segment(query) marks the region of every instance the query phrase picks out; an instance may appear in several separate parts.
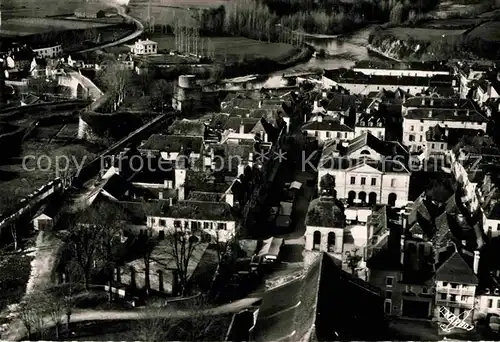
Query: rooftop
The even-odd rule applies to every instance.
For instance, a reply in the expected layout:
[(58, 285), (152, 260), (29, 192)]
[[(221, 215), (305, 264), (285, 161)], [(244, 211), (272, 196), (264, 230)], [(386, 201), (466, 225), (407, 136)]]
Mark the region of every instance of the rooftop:
[(360, 159), (351, 159), (343, 157), (330, 157), (321, 160), (319, 168), (323, 169), (340, 170), (354, 170), (360, 168), (364, 166), (368, 166), (374, 169), (384, 173), (404, 173), (408, 174), (410, 173), (406, 167), (399, 161), (386, 159), (380, 160), (373, 160), (364, 158)]
[(333, 198), (320, 197), (311, 201), (308, 210), (306, 218), (306, 225), (312, 226), (327, 227), (334, 227), (343, 228), (345, 224), (345, 216), (342, 210), (337, 203)]
[(450, 68), (446, 65), (448, 61), (443, 61), (415, 62), (402, 62), (382, 61), (362, 60), (356, 62), (353, 68), (364, 69), (380, 69), (403, 70), (428, 71), (445, 71), (450, 72)]
[(166, 209), (163, 213), (165, 217), (190, 219), (197, 220), (228, 221), (235, 221), (235, 217), (230, 205), (224, 202), (211, 202), (192, 200), (187, 200), (185, 201), (181, 201), (174, 205)]
[(340, 123), (340, 121), (336, 120), (325, 120), (319, 121), (315, 120), (317, 121), (311, 121), (307, 123), (302, 126), (302, 130), (326, 131), (352, 132), (354, 131), (352, 128), (344, 124)]
[(139, 148), (143, 150), (148, 150), (173, 153), (177, 153), (183, 150), (186, 151), (192, 151), (199, 154), (202, 149), (203, 145), (203, 137), (194, 137), (179, 135), (172, 135), (154, 134), (143, 144)]
[(383, 156), (404, 156), (409, 155), (407, 151), (399, 142), (395, 141), (384, 141), (379, 139), (369, 132), (366, 132), (350, 141), (348, 146), (345, 152), (345, 155), (348, 156), (352, 153), (366, 146), (372, 149)]
[(405, 117), (406, 119), (421, 120), (450, 121), (472, 122), (476, 122), (483, 123), (488, 122), (488, 119), (478, 112), (474, 110), (464, 109), (431, 109), (417, 108), (415, 109), (409, 109)]
[(471, 268), (466, 262), (459, 252), (455, 250), (451, 256), (447, 257), (437, 269), (436, 272), (436, 280), (439, 281), (475, 285), (479, 284), (478, 283), (478, 279)]
[(205, 123), (196, 120), (181, 119), (183, 120), (175, 120), (172, 124), (168, 129), (168, 133), (172, 135), (178, 135), (191, 136), (204, 137), (205, 129)]

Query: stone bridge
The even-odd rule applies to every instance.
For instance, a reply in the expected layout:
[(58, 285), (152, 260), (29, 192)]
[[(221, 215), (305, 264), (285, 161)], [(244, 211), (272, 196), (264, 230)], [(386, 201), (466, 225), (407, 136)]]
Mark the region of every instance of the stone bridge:
[(58, 77), (58, 83), (59, 85), (67, 87), (71, 89), (71, 93), (72, 97), (85, 99), (89, 98), (95, 101), (104, 95), (104, 94), (91, 80), (84, 76), (80, 73), (76, 71), (71, 71), (65, 75)]

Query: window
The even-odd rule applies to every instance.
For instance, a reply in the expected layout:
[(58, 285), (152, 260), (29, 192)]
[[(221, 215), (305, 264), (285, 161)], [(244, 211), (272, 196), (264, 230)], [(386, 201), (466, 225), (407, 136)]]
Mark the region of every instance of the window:
[(409, 135), (409, 141), (415, 141), (415, 136), (413, 135)]
[(219, 230), (226, 230), (226, 223), (218, 223), (217, 228)]
[(166, 225), (166, 220), (164, 219), (160, 219), (159, 221), (159, 225), (165, 227)]
[(444, 145), (443, 142), (440, 146), (441, 149), (444, 149)]
[(387, 276), (386, 279), (386, 286), (388, 287), (392, 287), (393, 285), (394, 277), (390, 276)]
[(187, 229), (189, 228), (189, 221), (185, 220), (187, 221), (184, 221), (184, 228)]
[(394, 179), (391, 179), (391, 187), (395, 187), (396, 183), (396, 179), (392, 178)]
[(432, 150), (433, 149), (435, 148), (435, 144), (433, 142), (431, 145)]
[(355, 177), (351, 177), (350, 182), (351, 185), (355, 184)]
[(444, 310), (439, 310), (439, 317), (441, 318), (445, 318), (444, 314)]
[(361, 185), (365, 185), (366, 183), (366, 177), (361, 177)]
[(447, 298), (447, 294), (443, 293), (440, 294), (440, 299), (442, 300), (446, 300)]
[(392, 291), (385, 291), (385, 298), (387, 299), (391, 299), (392, 297)]
[(423, 137), (421, 134), (419, 137), (419, 141), (422, 142), (423, 141)]
[(492, 308), (493, 306), (493, 300), (492, 299), (488, 299), (488, 308)]
[(206, 229), (210, 229), (210, 225), (209, 222), (204, 222), (203, 224), (203, 228)]
[(371, 184), (372, 186), (376, 186), (377, 179), (376, 178), (372, 178), (371, 180)]
[(443, 282), (443, 285), (441, 286), (446, 287), (448, 286), (448, 283), (447, 282)]
[(414, 131), (414, 127), (412, 124), (410, 127), (410, 131)]
[(450, 301), (456, 301), (456, 295), (454, 294), (450, 294)]
[(348, 135), (347, 131), (346, 133), (345, 131), (344, 136), (347, 140)]
[(422, 290), (422, 294), (427, 294), (428, 292), (427, 288), (425, 287), (423, 287)]
[(384, 310), (385, 314), (391, 314), (391, 307), (392, 303), (390, 301), (386, 301), (384, 304)]
[(193, 221), (191, 223), (191, 229), (193, 232), (197, 231), (201, 229), (201, 222)]
[(467, 296), (462, 295), (461, 297), (461, 301), (463, 302), (467, 302)]
[(329, 138), (330, 138), (330, 133), (328, 130), (326, 133), (326, 137)]
[(420, 130), (421, 132), (425, 129), (424, 128), (423, 126), (420, 126)]
[(319, 136), (319, 132), (317, 131), (315, 131), (315, 137), (318, 137)]
[(337, 132), (337, 138), (341, 138), (341, 133), (339, 132)]
[(497, 308), (500, 308), (500, 300), (497, 300)]
[(450, 283), (452, 289), (456, 289), (458, 286), (458, 284), (454, 283)]

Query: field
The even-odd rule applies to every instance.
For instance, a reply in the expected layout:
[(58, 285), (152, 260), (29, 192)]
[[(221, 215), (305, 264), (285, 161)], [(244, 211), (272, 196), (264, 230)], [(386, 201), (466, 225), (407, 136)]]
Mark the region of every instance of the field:
[(24, 16), (29, 17), (41, 17), (66, 14), (73, 13), (78, 8), (82, 6), (85, 2), (85, 0), (42, 0), (44, 1), (36, 0), (2, 0), (0, 7), (2, 11), (2, 15), (4, 20), (7, 18)]
[(431, 20), (419, 25), (423, 28), (442, 29), (466, 29), (471, 28), (479, 24), (485, 20), (478, 19), (445, 19), (443, 20)]
[[(251, 58), (267, 58), (276, 61), (281, 61), (296, 53), (296, 49), (292, 46), (288, 44), (274, 43), (270, 43), (239, 37), (213, 37), (206, 40), (205, 45), (212, 44), (216, 55), (216, 59), (221, 60), (233, 61), (238, 60), (245, 56)], [(158, 50), (175, 50), (175, 40), (174, 36), (163, 36), (152, 37), (152, 39), (158, 43)]]
[(77, 29), (85, 29), (106, 27), (112, 25), (111, 23), (104, 23), (84, 21), (69, 20), (49, 18), (12, 18), (7, 20), (3, 20), (0, 30), (0, 35), (5, 36), (25, 36), (50, 32)]
[(438, 39), (454, 36), (458, 36), (464, 33), (466, 30), (463, 29), (459, 30), (449, 30), (439, 29), (421, 28), (401, 27), (397, 27), (384, 30), (384, 34), (389, 35), (401, 40), (407, 40), (411, 37), (417, 41), (435, 41)]
[[(200, 9), (217, 7), (228, 3), (232, 0), (152, 0), (151, 15), (156, 25), (163, 24), (172, 25), (178, 20), (187, 26), (193, 25), (196, 21), (193, 16), (194, 16), (195, 12), (186, 9)], [(148, 16), (148, 0), (132, 0), (129, 2), (130, 14), (142, 20), (147, 20)]]
[(481, 25), (469, 32), (467, 36), (469, 39), (480, 38), (487, 41), (493, 41), (497, 42), (500, 41), (500, 22), (496, 21), (492, 21)]

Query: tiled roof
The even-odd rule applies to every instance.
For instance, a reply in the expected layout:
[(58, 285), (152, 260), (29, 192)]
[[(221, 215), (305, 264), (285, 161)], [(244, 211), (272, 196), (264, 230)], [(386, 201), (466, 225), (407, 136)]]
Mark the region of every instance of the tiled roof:
[(139, 149), (146, 150), (150, 150), (164, 152), (172, 152), (174, 153), (179, 152), (182, 150), (186, 151), (190, 150), (196, 153), (200, 153), (203, 145), (203, 138), (199, 137), (192, 137), (176, 135), (171, 135), (153, 134), (143, 145), (139, 147)]
[(468, 99), (450, 98), (432, 97), (416, 96), (408, 99), (403, 105), (408, 108), (413, 107), (419, 108), (448, 109), (454, 109), (461, 110), (463, 109), (476, 110), (478, 109), (472, 100)]
[(368, 259), (366, 264), (369, 269), (378, 270), (393, 270), (395, 271), (404, 269), (402, 263), (401, 265), (399, 253), (395, 253), (397, 252), (386, 247), (385, 247), (380, 251), (372, 255), (372, 257)]
[(448, 246), (452, 244), (454, 239), (450, 229), (448, 213), (444, 212), (444, 213), (437, 217), (435, 221), (436, 231), (432, 237), (431, 241), (434, 247), (439, 250), (440, 249)]
[(478, 284), (478, 279), (469, 265), (465, 261), (461, 255), (456, 251), (448, 258), (437, 268), (436, 273), (436, 280), (439, 281), (476, 285)]
[(343, 69), (337, 69), (333, 70), (325, 70), (324, 76), (340, 84), (346, 83), (357, 84), (364, 84), (387, 85), (404, 87), (405, 86), (419, 86), (426, 87), (442, 83), (451, 85), (453, 77), (445, 75), (438, 75), (430, 77), (416, 77), (402, 76), (404, 77), (393, 76), (366, 75), (362, 73), (351, 70)]
[(332, 227), (343, 228), (345, 224), (345, 218), (344, 214), (342, 210), (337, 204), (335, 200), (331, 198), (319, 198), (312, 200), (309, 206), (308, 211), (306, 218), (306, 225), (313, 226), (328, 227)]
[(188, 196), (188, 200), (193, 201), (214, 202), (219, 202), (222, 196), (222, 194), (221, 193), (209, 192), (195, 191), (191, 191)]
[(248, 118), (230, 117), (226, 123), (224, 127), (225, 130), (229, 130), (231, 129), (234, 131), (239, 133), (240, 131), (242, 125), (244, 129), (243, 133), (250, 133), (257, 124), (259, 123), (260, 119), (252, 118)]
[(110, 194), (118, 200), (122, 199), (125, 195), (127, 191), (131, 190), (131, 184), (124, 179), (118, 173), (113, 175), (107, 179), (102, 187), (102, 189)]
[(381, 61), (365, 60), (361, 60), (356, 62), (353, 68), (366, 69), (384, 69), (401, 70), (436, 71), (450, 71), (450, 68), (446, 65), (448, 61), (437, 61), (415, 62), (403, 62)]
[(168, 128), (168, 133), (172, 135), (176, 135), (193, 136), (204, 137), (205, 127), (204, 123), (197, 120), (181, 119), (183, 120), (177, 120)]
[[(166, 161), (159, 159), (150, 159), (150, 165), (155, 166), (150, 170), (146, 167), (142, 168), (139, 172), (134, 173), (128, 180), (133, 183), (142, 183), (159, 184), (163, 184), (167, 180), (173, 181), (175, 177), (175, 165), (166, 163)], [(161, 169), (156, 166), (160, 166), (161, 164)]]
[(235, 217), (230, 205), (225, 202), (209, 202), (201, 201), (187, 200), (185, 201), (181, 201), (165, 210), (163, 214), (165, 217), (190, 219), (207, 220), (235, 221)]
[(229, 112), (230, 116), (233, 117), (248, 117), (252, 110), (253, 109), (241, 108), (232, 108)]
[(478, 122), (482, 123), (488, 121), (488, 119), (478, 112), (474, 110), (462, 109), (454, 110), (456, 109), (427, 109), (420, 108), (416, 109), (409, 109), (404, 118), (410, 119), (419, 120), (423, 119), (428, 120), (445, 121), (443, 120), (450, 121), (473, 122)]
[(311, 121), (307, 123), (302, 126), (302, 130), (326, 131), (333, 131), (338, 132), (336, 131), (345, 132), (353, 132), (354, 130), (348, 126), (344, 124), (341, 124), (340, 121), (336, 120), (325, 120), (319, 121), (315, 120), (317, 121)]
[(436, 142), (442, 142), (446, 141), (445, 131), (442, 127), (437, 124), (436, 126), (432, 127), (429, 128), (426, 133), (426, 139), (427, 141)]
[(343, 95), (335, 94), (331, 100), (329, 100), (329, 101), (325, 108), (329, 111), (345, 111), (351, 107), (354, 107), (358, 98), (357, 96), (353, 95)]
[(388, 173), (409, 173), (408, 169), (400, 162), (395, 160), (390, 160), (386, 159), (382, 160), (358, 159), (351, 159), (343, 157), (324, 157), (320, 163), (319, 168), (323, 169), (340, 170), (347, 170), (362, 166), (363, 165), (367, 165), (381, 172)]
[(402, 147), (400, 143), (396, 142), (387, 141), (383, 141), (377, 138), (369, 132), (367, 132), (351, 140), (348, 147), (346, 151), (347, 156), (356, 151), (366, 146), (371, 148), (383, 156), (395, 156), (393, 155), (403, 156), (408, 155), (408, 152)]

